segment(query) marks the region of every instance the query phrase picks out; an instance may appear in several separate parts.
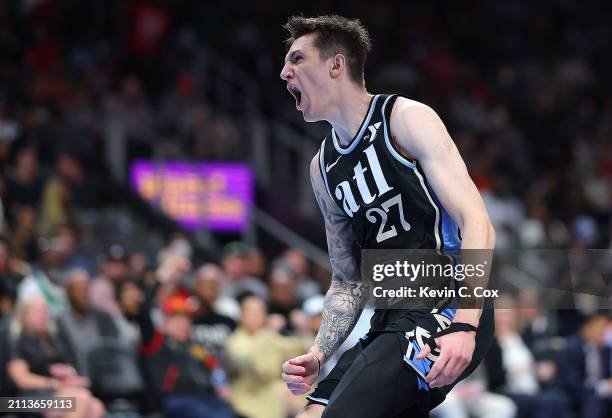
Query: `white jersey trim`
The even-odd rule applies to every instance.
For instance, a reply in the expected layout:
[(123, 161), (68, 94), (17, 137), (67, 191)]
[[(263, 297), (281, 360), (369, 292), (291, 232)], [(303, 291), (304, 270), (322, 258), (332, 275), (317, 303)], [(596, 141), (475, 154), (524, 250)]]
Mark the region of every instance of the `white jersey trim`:
[(392, 145), (390, 140), (385, 113), (386, 106), (388, 102), (393, 96), (389, 96), (385, 101), (382, 107), (382, 114), (384, 125), (385, 142), (389, 151), (394, 158), (407, 167), (413, 170), (413, 171), (419, 180), (421, 186), (430, 203), (434, 207), (436, 215), (434, 225), (434, 234), (436, 242), (436, 250), (441, 248), (441, 241), (439, 232), (440, 218), (440, 210), (432, 198), (426, 185), (423, 177), (414, 163), (409, 161), (405, 157), (398, 153)]
[(341, 148), (338, 141), (337, 134), (332, 126), (332, 136), (333, 144), (337, 152), (344, 155), (349, 153), (356, 147), (368, 126), (370, 120), (376, 106), (376, 103), (379, 97), (378, 95), (375, 95), (371, 101), (368, 113), (365, 119), (362, 124), (361, 128), (357, 135), (354, 139), (352, 143), (346, 148)]
[(305, 397), (309, 400), (327, 405), (329, 401), (329, 400), (323, 398), (319, 398), (315, 397), (309, 395), (309, 396)]
[(394, 157), (403, 164), (408, 167), (412, 169), (415, 167), (414, 163), (408, 160), (398, 152), (396, 150), (392, 145), (390, 139), (388, 132), (389, 132), (389, 128), (387, 126), (387, 121), (385, 116), (385, 112), (386, 106), (388, 102), (393, 96), (389, 96), (385, 101), (382, 108), (382, 115), (384, 126), (384, 130), (385, 142), (388, 149), (392, 156)]
[(324, 139), (321, 146), (319, 154), (319, 163), (320, 171), (324, 181), (327, 192), (331, 199), (335, 202), (329, 188), (324, 161), (324, 155), (325, 143), (326, 139)]

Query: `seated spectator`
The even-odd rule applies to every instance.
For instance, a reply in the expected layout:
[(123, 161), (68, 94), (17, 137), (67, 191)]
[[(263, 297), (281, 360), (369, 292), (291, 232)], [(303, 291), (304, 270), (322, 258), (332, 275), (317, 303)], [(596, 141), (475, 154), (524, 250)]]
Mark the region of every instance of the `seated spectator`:
[(128, 271), (128, 254), (125, 248), (121, 245), (117, 244), (113, 244), (107, 250), (102, 262), (99, 276), (93, 282), (91, 288), (91, 299), (94, 306), (109, 313), (115, 317), (121, 316), (121, 311), (116, 296), (116, 286), (121, 280), (125, 279)]
[(75, 366), (80, 375), (90, 377), (88, 366), (88, 359), (90, 352), (100, 344), (102, 338), (113, 338), (117, 339), (119, 335), (117, 326), (110, 314), (92, 307), (90, 300), (90, 278), (87, 272), (81, 269), (75, 269), (68, 272), (65, 287), (69, 303), (69, 308), (58, 317), (58, 325), (59, 335), (67, 349), (67, 353), (71, 361)]
[(116, 287), (116, 296), (122, 316), (115, 318), (119, 333), (119, 338), (124, 346), (137, 347), (140, 345), (140, 332), (138, 324), (138, 316), (140, 311), (140, 307), (144, 300), (144, 293), (139, 281), (132, 279), (127, 279), (118, 283)]
[[(10, 256), (8, 245), (5, 241), (0, 239), (0, 318), (9, 316), (12, 313), (17, 295), (17, 288), (23, 276), (22, 274), (28, 270), (29, 266), (25, 263)], [(18, 269), (23, 271), (18, 271)]]
[(207, 347), (215, 349), (217, 353), (221, 352), (229, 335), (235, 330), (236, 324), (234, 320), (229, 317), (222, 314), (217, 310), (219, 305), (237, 304), (233, 299), (225, 298), (220, 298), (221, 280), (223, 272), (219, 267), (213, 264), (205, 264), (197, 270), (195, 277), (194, 288), (194, 292), (199, 305), (195, 314), (191, 335), (191, 339)]
[(66, 287), (70, 308), (60, 316), (58, 321), (59, 335), (65, 347), (71, 363), (75, 365), (79, 373), (90, 379), (92, 392), (106, 403), (110, 411), (118, 409), (135, 413), (140, 406), (144, 389), (144, 384), (138, 362), (137, 349), (137, 340), (121, 340), (119, 329), (115, 319), (108, 313), (92, 307), (90, 300), (90, 278), (87, 272), (81, 269), (73, 269), (67, 276)]
[(56, 161), (56, 170), (57, 176), (67, 190), (70, 197), (70, 203), (77, 209), (95, 208), (99, 206), (101, 193), (101, 189), (97, 181), (98, 177), (90, 171), (84, 165), (87, 161), (84, 155), (80, 155), (77, 149), (64, 148), (59, 150)]
[(295, 337), (285, 337), (266, 327), (267, 317), (267, 310), (265, 302), (256, 295), (248, 295), (242, 299), (239, 328), (227, 339), (226, 352), (231, 371), (232, 405), (239, 414), (252, 418), (286, 418), (288, 411), (285, 405), (289, 399), (290, 393), (283, 383), (279, 372), (283, 362), (292, 357), (303, 353), (309, 341)]
[(563, 393), (556, 389), (541, 390), (539, 381), (538, 370), (533, 356), (519, 334), (518, 325), (518, 313), (515, 300), (504, 297), (503, 302), (504, 309), (495, 309), (496, 338), (485, 359), (489, 390), (506, 396), (513, 400), (517, 407), (518, 416), (529, 418), (557, 418), (570, 416), (567, 399)]
[(447, 395), (444, 401), (430, 412), (434, 418), (487, 418), (491, 417), (500, 418), (512, 418), (516, 416), (517, 408), (512, 400), (505, 396), (491, 392), (486, 390), (486, 385), (482, 367), (478, 367), (472, 375), (457, 384)]
[(612, 377), (610, 348), (604, 345), (604, 332), (609, 323), (609, 317), (603, 313), (596, 313), (585, 320), (578, 333), (568, 338), (567, 345), (559, 354), (559, 370), (557, 378), (558, 384), (570, 399), (572, 408), (580, 418), (601, 418), (610, 416), (612, 412)]
[(236, 241), (228, 244), (224, 247), (222, 257), (222, 265), (226, 276), (229, 280), (230, 289), (225, 289), (229, 296), (236, 296), (243, 292), (250, 292), (255, 294), (264, 299), (267, 299), (267, 289), (264, 283), (255, 277), (249, 276), (247, 268), (247, 259), (249, 248), (245, 243)]
[(27, 299), (34, 295), (40, 295), (44, 298), (51, 313), (55, 317), (65, 310), (68, 305), (64, 289), (62, 284), (67, 263), (70, 256), (71, 248), (72, 243), (68, 241), (68, 237), (61, 234), (58, 229), (49, 237), (39, 239), (39, 266), (33, 270), (33, 272), (22, 280), (17, 291), (18, 300)]
[(290, 248), (283, 253), (282, 260), (288, 264), (295, 273), (296, 281), (296, 295), (301, 300), (305, 300), (314, 295), (321, 293), (321, 290), (317, 282), (314, 281), (310, 276), (309, 269), (310, 267), (308, 261), (304, 255), (300, 250), (294, 248)]
[(263, 280), (265, 278), (267, 269), (267, 262), (266, 257), (262, 250), (255, 246), (251, 246), (247, 253), (247, 275)]
[(157, 272), (158, 282), (147, 293), (139, 315), (142, 339), (141, 351), (149, 384), (154, 396), (160, 401), (163, 413), (166, 418), (189, 418), (204, 417), (229, 418), (235, 416), (226, 400), (229, 396), (225, 375), (219, 367), (216, 357), (204, 347), (189, 340), (195, 308), (188, 299), (178, 295), (171, 296), (164, 301), (163, 306), (164, 319), (161, 327), (156, 328), (151, 319), (151, 311), (154, 301), (161, 286), (174, 287), (188, 271), (190, 266), (189, 261), (183, 257), (174, 255), (167, 255)]
[(44, 179), (40, 172), (38, 154), (35, 147), (27, 145), (16, 151), (14, 170), (9, 171), (5, 179), (7, 200), (6, 205), (9, 213), (12, 213), (14, 206), (27, 206), (37, 209), (40, 202)]
[(280, 263), (271, 272), (269, 280), (268, 305), (268, 312), (270, 316), (270, 321), (276, 324), (275, 329), (285, 335), (291, 335), (294, 331), (294, 327), (292, 317), (301, 314), (300, 303), (296, 296), (296, 280), (294, 271), (285, 263)]
[(522, 331), (522, 337), (530, 350), (540, 352), (547, 350), (548, 343), (557, 333), (554, 311), (542, 309), (540, 297), (537, 289), (523, 289), (519, 292), (518, 299), (520, 308), (519, 313)]
[(10, 226), (9, 242), (12, 252), (21, 258), (29, 262), (35, 261), (39, 252), (38, 245), (39, 241), (38, 216), (35, 208), (31, 206), (13, 206), (14, 217), (14, 223)]
[(11, 349), (10, 360), (7, 365), (7, 372), (17, 388), (18, 396), (41, 396), (76, 397), (76, 411), (64, 414), (68, 417), (98, 418), (104, 416), (105, 408), (98, 399), (94, 398), (86, 388), (88, 380), (78, 375), (73, 367), (66, 363), (66, 359), (61, 341), (51, 331), (49, 313), (44, 299), (36, 294), (20, 301), (11, 326)]

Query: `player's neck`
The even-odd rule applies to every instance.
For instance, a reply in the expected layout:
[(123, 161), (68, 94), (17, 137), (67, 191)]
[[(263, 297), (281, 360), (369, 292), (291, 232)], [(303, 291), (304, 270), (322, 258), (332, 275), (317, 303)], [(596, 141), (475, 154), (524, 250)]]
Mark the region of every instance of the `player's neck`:
[(333, 127), (338, 137), (341, 146), (347, 146), (357, 134), (368, 111), (372, 97), (365, 89), (351, 86), (346, 92), (341, 92), (336, 96), (337, 98), (334, 108), (327, 120)]

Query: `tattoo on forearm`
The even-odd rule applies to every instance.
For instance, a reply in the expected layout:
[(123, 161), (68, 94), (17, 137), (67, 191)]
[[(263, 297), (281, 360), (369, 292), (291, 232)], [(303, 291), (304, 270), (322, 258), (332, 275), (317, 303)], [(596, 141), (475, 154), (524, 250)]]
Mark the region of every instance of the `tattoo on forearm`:
[(322, 322), (314, 344), (321, 352), (324, 361), (328, 359), (342, 343), (350, 333), (359, 317), (367, 299), (368, 291), (366, 284), (361, 280), (355, 243), (350, 221), (327, 193), (326, 187), (319, 171), (317, 163), (313, 162), (311, 169), (311, 175), (315, 197), (321, 209), (325, 222), (329, 255), (333, 273), (331, 285), (326, 296), (322, 316)]
[(325, 300), (320, 329), (315, 341), (315, 345), (319, 348), (324, 357), (325, 361), (339, 347), (349, 334), (354, 326), (363, 308), (366, 293), (361, 283), (350, 283), (333, 280)]

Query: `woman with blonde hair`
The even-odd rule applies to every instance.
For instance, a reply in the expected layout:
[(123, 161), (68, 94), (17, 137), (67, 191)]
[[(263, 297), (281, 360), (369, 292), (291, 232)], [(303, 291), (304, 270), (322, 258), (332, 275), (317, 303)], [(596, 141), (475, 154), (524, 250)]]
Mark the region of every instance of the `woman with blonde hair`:
[(7, 373), (17, 388), (18, 395), (50, 398), (55, 397), (71, 397), (76, 398), (76, 407), (74, 411), (63, 413), (48, 413), (45, 417), (88, 418), (98, 418), (104, 416), (105, 408), (101, 401), (93, 397), (86, 388), (89, 383), (87, 379), (77, 375), (75, 369), (64, 361), (64, 350), (54, 331), (55, 327), (51, 320), (45, 299), (37, 294), (26, 299), (19, 301), (11, 326), (11, 348), (10, 359), (7, 364)]

